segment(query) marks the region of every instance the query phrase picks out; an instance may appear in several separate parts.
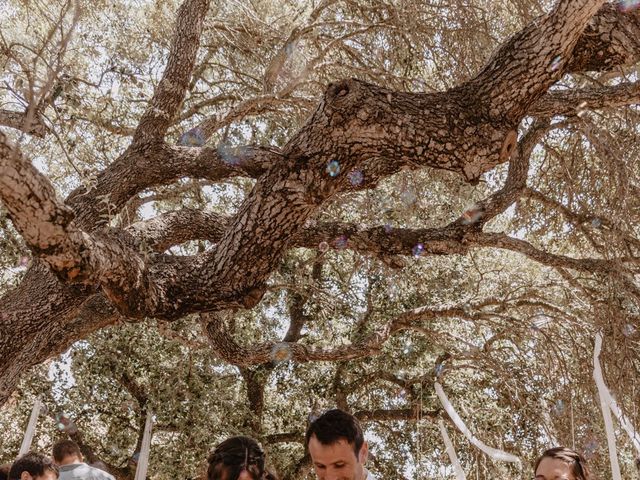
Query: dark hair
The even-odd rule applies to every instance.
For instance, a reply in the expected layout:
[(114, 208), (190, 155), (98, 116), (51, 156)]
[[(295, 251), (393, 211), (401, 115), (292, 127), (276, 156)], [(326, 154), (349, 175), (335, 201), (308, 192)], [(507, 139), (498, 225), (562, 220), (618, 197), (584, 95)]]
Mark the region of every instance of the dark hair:
[(207, 476), (208, 480), (237, 480), (241, 472), (245, 470), (250, 474), (253, 480), (277, 480), (276, 475), (265, 468), (265, 456), (264, 452), (256, 440), (245, 436), (236, 436), (228, 439), (219, 444), (208, 458), (209, 467), (208, 465)]
[(341, 439), (345, 439), (348, 443), (352, 445), (356, 456), (358, 456), (364, 443), (364, 437), (362, 429), (357, 418), (350, 414), (339, 409), (334, 409), (326, 412), (311, 423), (307, 430), (305, 438), (305, 447), (308, 448), (311, 437), (315, 435), (319, 442), (324, 445), (331, 445), (337, 442)]
[(7, 480), (11, 466), (11, 465), (12, 464), (9, 463), (0, 465), (0, 480)]
[(537, 471), (539, 465), (544, 458), (549, 458), (561, 460), (571, 466), (572, 469), (572, 473), (576, 480), (590, 480), (591, 476), (585, 460), (580, 454), (573, 450), (566, 447), (556, 447), (545, 451), (538, 459), (535, 464), (534, 473)]
[(9, 472), (9, 480), (20, 480), (21, 475), (23, 472), (27, 472), (33, 477), (42, 476), (47, 470), (55, 473), (57, 478), (59, 475), (59, 471), (57, 466), (53, 463), (52, 459), (42, 454), (34, 452), (29, 452), (18, 458), (14, 463), (13, 463)]
[(77, 443), (72, 440), (67, 439), (63, 439), (56, 442), (53, 446), (52, 451), (54, 460), (59, 463), (64, 460), (68, 456), (75, 456), (82, 459), (82, 454), (80, 448)]

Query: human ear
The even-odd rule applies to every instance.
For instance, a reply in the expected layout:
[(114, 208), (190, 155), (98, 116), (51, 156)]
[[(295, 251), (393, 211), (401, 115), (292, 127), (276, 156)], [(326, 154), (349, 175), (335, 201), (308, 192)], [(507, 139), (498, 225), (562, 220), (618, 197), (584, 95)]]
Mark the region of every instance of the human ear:
[(368, 443), (365, 441), (362, 446), (359, 453), (358, 457), (359, 463), (364, 464), (365, 464), (368, 458)]
[(21, 473), (20, 480), (33, 480), (33, 478), (28, 472), (24, 471)]

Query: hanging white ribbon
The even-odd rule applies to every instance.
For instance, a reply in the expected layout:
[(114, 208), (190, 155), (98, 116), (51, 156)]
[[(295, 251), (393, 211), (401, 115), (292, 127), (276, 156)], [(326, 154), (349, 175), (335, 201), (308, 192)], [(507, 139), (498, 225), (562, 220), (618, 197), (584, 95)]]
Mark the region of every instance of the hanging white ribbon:
[(35, 433), (35, 429), (42, 406), (41, 398), (37, 398), (34, 403), (29, 421), (19, 452), (18, 456), (22, 456), (30, 450), (33, 438)]
[(517, 463), (521, 469), (521, 463), (519, 458), (513, 455), (498, 449), (493, 448), (488, 446), (474, 436), (466, 426), (455, 410), (438, 382), (435, 382), (435, 390), (446, 412), (457, 427), (471, 443), (490, 457), (494, 459), (507, 462)]
[(445, 426), (443, 421), (440, 418), (439, 422), (439, 426), (442, 437), (445, 444), (446, 450), (451, 462), (454, 469), (457, 480), (466, 480), (466, 477), (464, 471), (461, 466), (456, 453)]
[(631, 427), (629, 431), (625, 426), (632, 427), (624, 419), (621, 412), (616, 403), (614, 408), (614, 402), (609, 390), (605, 385), (601, 367), (599, 360), (602, 344), (602, 334), (598, 332), (595, 338), (595, 343), (593, 360), (594, 366), (593, 376), (597, 386), (604, 422), (608, 445), (612, 476), (612, 480), (621, 480), (621, 475), (617, 455), (617, 446), (616, 448), (611, 411), (613, 410), (623, 426), (633, 441), (637, 436)]
[(150, 410), (147, 414), (144, 432), (137, 465), (135, 480), (145, 480), (147, 475), (149, 455), (150, 453), (151, 435), (153, 419), (152, 421), (153, 414)]
[(607, 391), (611, 410), (616, 417), (623, 428), (627, 433), (630, 438), (633, 445), (636, 449), (640, 456), (640, 435), (635, 430), (633, 426), (627, 419), (624, 415), (611, 395)]

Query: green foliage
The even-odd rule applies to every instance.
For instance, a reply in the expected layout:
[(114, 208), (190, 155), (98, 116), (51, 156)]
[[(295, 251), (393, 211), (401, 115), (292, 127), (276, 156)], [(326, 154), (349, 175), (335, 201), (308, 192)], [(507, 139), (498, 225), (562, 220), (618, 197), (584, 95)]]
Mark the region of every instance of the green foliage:
[[(465, 255), (415, 257), (407, 250), (402, 270), (351, 249), (334, 249), (327, 249), (291, 249), (269, 281), (269, 293), (253, 311), (223, 312), (230, 335), (243, 347), (281, 341), (290, 325), (292, 303), (302, 300), (305, 323), (298, 343), (312, 349), (349, 348), (382, 329), (399, 316), (421, 308), (438, 311), (394, 332), (381, 346), (358, 358), (306, 363), (287, 362), (248, 367), (264, 388), (264, 411), (258, 413), (247, 397), (246, 374), (217, 357), (194, 316), (169, 324), (153, 320), (109, 327), (74, 345), (65, 355), (32, 370), (0, 413), (0, 461), (10, 461), (17, 453), (33, 400), (41, 394), (50, 412), (41, 419), (34, 445), (46, 451), (60, 435), (54, 416), (63, 412), (75, 421), (84, 441), (106, 464), (125, 469), (134, 455), (147, 412), (156, 417), (149, 473), (153, 479), (190, 478), (202, 473), (208, 451), (225, 437), (242, 433), (260, 437), (276, 469), (286, 478), (311, 478), (309, 472), (295, 473), (305, 451), (300, 440), (310, 415), (340, 404), (356, 412), (411, 411), (404, 419), (371, 419), (364, 422), (373, 450), (372, 468), (380, 478), (452, 478), (435, 419), (444, 417), (432, 385), (437, 376), (468, 426), (486, 443), (519, 455), (526, 470), (552, 439), (591, 454), (589, 461), (602, 479), (608, 470), (606, 443), (591, 369), (593, 333), (601, 329), (607, 338), (602, 358), (606, 380), (632, 422), (640, 429), (637, 395), (640, 369), (640, 305), (622, 279), (545, 267), (516, 253), (495, 249), (472, 249)], [(318, 2), (220, 2), (208, 17), (194, 81), (170, 138), (174, 140), (206, 118), (216, 117), (219, 128), (209, 144), (232, 146), (250, 143), (282, 146), (308, 116), (326, 83), (353, 76), (401, 90), (426, 92), (453, 87), (476, 73), (499, 42), (548, 7), (544, 2), (479, 0), (446, 5), (409, 1), (331, 2), (314, 17)], [(81, 184), (91, 187), (97, 174), (122, 152), (164, 69), (177, 2), (94, 1), (82, 13), (57, 80), (65, 79), (46, 114), (56, 133), (55, 139), (20, 138), (21, 147), (51, 179), (62, 197)], [(548, 134), (532, 155), (528, 187), (543, 194), (547, 202), (524, 196), (484, 229), (505, 233), (556, 254), (604, 259), (638, 255), (638, 111), (631, 107), (617, 112), (590, 112)], [(371, 190), (340, 195), (325, 206), (315, 222), (349, 222), (363, 227), (438, 228), (456, 219), (465, 209), (497, 190), (507, 177), (505, 165), (488, 174), (475, 187), (444, 171), (401, 172)], [(225, 214), (235, 213), (254, 184), (247, 178), (232, 178), (213, 186), (192, 178), (145, 192), (127, 215), (112, 211), (111, 224), (123, 225), (184, 206)], [(65, 2), (9, 1), (7, 8), (14, 21), (1, 33), (16, 57), (43, 70), (53, 51), (35, 55)], [(0, 218), (0, 294), (8, 290), (23, 275), (25, 250), (4, 214)], [(522, 478), (514, 468), (488, 460), (446, 423), (460, 459), (474, 479)], [(19, 62), (0, 52), (3, 69), (0, 98), (8, 104), (23, 104), (28, 79)], [(265, 92), (264, 74), (295, 28), (303, 32), (291, 48), (271, 92)], [(622, 432), (618, 439), (625, 479), (634, 476), (633, 450)], [(190, 255), (211, 246), (201, 241), (172, 247), (173, 255)], [(587, 75), (563, 80), (568, 87), (608, 80)], [(292, 434), (286, 442), (271, 441), (272, 434)]]

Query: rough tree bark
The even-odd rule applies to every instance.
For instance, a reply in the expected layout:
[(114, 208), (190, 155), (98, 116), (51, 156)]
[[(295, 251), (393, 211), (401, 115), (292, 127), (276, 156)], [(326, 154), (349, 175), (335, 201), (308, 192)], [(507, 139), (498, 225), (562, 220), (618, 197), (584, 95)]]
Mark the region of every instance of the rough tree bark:
[[(550, 255), (520, 240), (481, 231), (486, 220), (503, 211), (525, 192), (528, 155), (546, 126), (542, 120), (518, 143), (516, 134), (525, 116), (569, 115), (581, 108), (602, 108), (638, 102), (638, 84), (607, 88), (549, 92), (549, 88), (565, 74), (592, 70), (605, 71), (640, 60), (640, 11), (624, 13), (602, 0), (559, 0), (554, 9), (505, 41), (475, 78), (446, 92), (419, 94), (395, 91), (350, 78), (329, 85), (310, 119), (281, 150), (250, 146), (231, 150), (167, 145), (163, 137), (177, 118), (190, 81), (209, 0), (186, 0), (178, 11), (175, 31), (165, 72), (128, 148), (98, 176), (92, 190), (78, 189), (62, 202), (46, 179), (5, 135), (0, 133), (0, 197), (15, 226), (36, 258), (20, 285), (0, 300), (0, 404), (5, 402), (22, 372), (69, 347), (73, 342), (123, 316), (135, 319), (150, 317), (173, 320), (186, 314), (255, 307), (265, 293), (265, 282), (287, 249), (295, 245), (313, 246), (334, 236), (336, 230), (353, 232), (347, 246), (395, 263), (393, 256), (408, 254), (417, 241), (425, 242), (425, 254), (465, 253), (469, 248), (489, 246), (514, 250), (552, 266), (613, 274), (606, 263)], [(382, 227), (360, 232), (355, 226), (331, 225), (304, 229), (306, 223), (326, 201), (348, 190), (371, 188), (386, 177), (409, 167), (453, 170), (471, 183), (499, 164), (512, 160), (506, 186), (481, 205), (484, 221), (469, 224), (462, 218), (439, 229), (385, 232)], [(145, 189), (189, 177), (215, 181), (239, 175), (258, 179), (236, 216), (226, 219), (195, 212), (177, 212), (124, 229), (105, 228), (105, 212), (122, 210), (130, 199)], [(165, 247), (195, 238), (214, 239), (216, 246), (195, 257), (177, 258), (161, 254)], [(360, 187), (351, 186), (346, 173), (361, 169), (366, 180)], [(335, 160), (341, 167), (335, 178), (326, 173), (327, 165)], [(309, 352), (294, 352), (301, 359), (315, 359)], [(262, 361), (265, 352), (263, 347), (251, 354)], [(180, 228), (193, 219), (194, 228)]]

